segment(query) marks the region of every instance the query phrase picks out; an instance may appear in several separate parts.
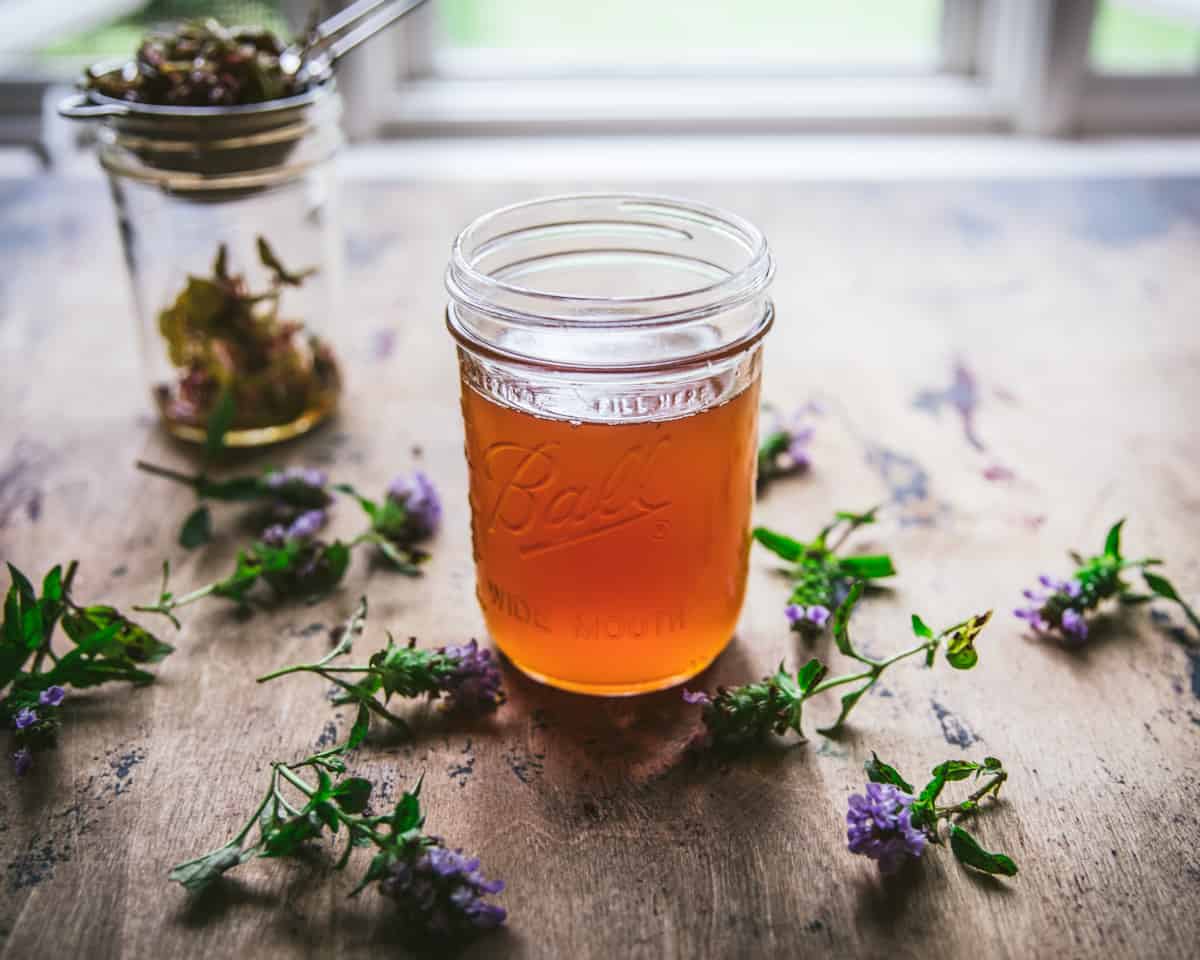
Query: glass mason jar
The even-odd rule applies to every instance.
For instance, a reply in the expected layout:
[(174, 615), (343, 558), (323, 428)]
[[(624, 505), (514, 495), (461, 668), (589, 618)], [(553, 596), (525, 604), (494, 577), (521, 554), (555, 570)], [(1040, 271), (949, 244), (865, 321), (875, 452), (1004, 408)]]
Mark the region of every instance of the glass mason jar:
[(300, 435), (325, 419), (336, 407), (343, 377), (331, 338), (342, 268), (333, 161), (340, 144), (340, 102), (331, 82), (294, 97), (241, 107), (168, 107), (122, 102), (91, 92), (64, 101), (59, 112), (74, 118), (100, 118), (98, 158), (108, 173), (133, 294), (146, 373), (155, 403), (168, 430), (187, 441), (204, 441), (210, 423), (228, 427), (223, 440), (230, 446), (256, 446)]
[(539, 681), (578, 692), (606, 695), (632, 694), (676, 685), (703, 670), (731, 640), (744, 598), (754, 490), (761, 340), (774, 321), (767, 292), (774, 266), (763, 233), (738, 216), (689, 202), (639, 195), (580, 195), (539, 200), (497, 210), (473, 222), (456, 239), (447, 273), (449, 329), (458, 343), (478, 597), (492, 638), (516, 666)]

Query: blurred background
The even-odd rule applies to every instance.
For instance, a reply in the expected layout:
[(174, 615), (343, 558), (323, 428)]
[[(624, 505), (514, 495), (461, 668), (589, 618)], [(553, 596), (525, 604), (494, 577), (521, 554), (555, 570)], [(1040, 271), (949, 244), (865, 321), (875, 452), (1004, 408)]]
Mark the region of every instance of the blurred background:
[[(605, 0), (434, 0), (353, 56), (340, 73), (350, 135), (359, 142), (440, 144), (442, 151), (465, 138), (616, 138), (633, 136), (706, 137), (826, 133), (847, 134), (1020, 135), (1058, 140), (1200, 133), (1200, 0)], [(293, 35), (314, 12), (309, 0), (0, 0), (0, 146), (30, 152), (43, 166), (64, 163), (79, 146), (80, 133), (55, 118), (53, 107), (85, 65), (106, 58), (129, 56), (148, 27), (210, 14), (232, 23), (260, 23)], [(325, 16), (340, 5), (326, 0), (319, 11)]]

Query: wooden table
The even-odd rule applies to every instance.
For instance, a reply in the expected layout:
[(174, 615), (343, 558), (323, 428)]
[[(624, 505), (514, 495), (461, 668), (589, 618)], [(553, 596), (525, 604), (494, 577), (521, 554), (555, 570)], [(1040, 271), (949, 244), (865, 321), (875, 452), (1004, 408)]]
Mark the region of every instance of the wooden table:
[[(481, 856), (488, 874), (506, 879), (509, 930), (477, 943), (471, 955), (544, 957), (773, 956), (1167, 957), (1192, 955), (1200, 930), (1200, 646), (1180, 644), (1175, 610), (1113, 612), (1078, 653), (1025, 635), (1010, 611), (1038, 572), (1068, 573), (1067, 548), (1098, 550), (1109, 522), (1126, 515), (1129, 551), (1160, 556), (1183, 593), (1200, 600), (1200, 332), (1200, 181), (1120, 181), (865, 185), (643, 185), (723, 204), (761, 224), (778, 255), (778, 323), (768, 342), (764, 396), (779, 405), (821, 402), (812, 473), (777, 485), (758, 506), (759, 520), (807, 536), (835, 509), (886, 503), (882, 523), (863, 541), (892, 551), (902, 576), (856, 615), (856, 638), (877, 654), (906, 644), (911, 610), (938, 625), (995, 606), (975, 672), (900, 664), (859, 708), (845, 737), (783, 743), (733, 763), (699, 762), (684, 752), (697, 720), (673, 692), (617, 702), (579, 698), (541, 688), (508, 670), (510, 701), (492, 721), (467, 728), (417, 708), (415, 741), (374, 740), (351, 765), (395, 794), (423, 770), (430, 829)], [(249, 463), (320, 463), (369, 490), (418, 463), (442, 486), (448, 515), (425, 579), (413, 581), (355, 562), (340, 593), (316, 607), (282, 606), (241, 622), (219, 601), (190, 608), (154, 686), (78, 694), (59, 751), (0, 794), (0, 841), (6, 869), (0, 921), (4, 957), (365, 956), (387, 948), (387, 902), (373, 893), (347, 900), (355, 875), (332, 874), (324, 854), (307, 863), (253, 861), (197, 902), (165, 879), (172, 864), (224, 842), (257, 800), (270, 760), (298, 758), (347, 729), (349, 714), (329, 707), (321, 681), (301, 677), (262, 689), (252, 679), (273, 667), (318, 656), (360, 593), (371, 597), (366, 653), (382, 644), (384, 627), (432, 646), (484, 634), (474, 600), (455, 362), (442, 322), (441, 274), (452, 232), (476, 213), (519, 198), (593, 184), (356, 184), (346, 189), (351, 291), (339, 326), (352, 384), (341, 419), (312, 437)], [(156, 429), (144, 388), (110, 206), (101, 183), (43, 179), (1, 185), (0, 555), (35, 573), (76, 556), (80, 599), (130, 604), (153, 596), (162, 558), (171, 557), (179, 586), (206, 582), (229, 567), (237, 545), (232, 510), (218, 513), (219, 540), (191, 554), (174, 544), (190, 495), (132, 469), (138, 456), (185, 467), (189, 456)], [(935, 849), (898, 884), (882, 885), (872, 862), (846, 852), (844, 812), (872, 748), (916, 777), (942, 759), (997, 754), (1013, 771), (1003, 802), (978, 822), (977, 835), (1021, 864), (1011, 882), (972, 875)], [(811, 652), (785, 628), (776, 562), (756, 547), (743, 625), (704, 683), (742, 682)], [(348, 504), (338, 510), (337, 532), (358, 528)], [(812, 649), (837, 663), (828, 638)]]

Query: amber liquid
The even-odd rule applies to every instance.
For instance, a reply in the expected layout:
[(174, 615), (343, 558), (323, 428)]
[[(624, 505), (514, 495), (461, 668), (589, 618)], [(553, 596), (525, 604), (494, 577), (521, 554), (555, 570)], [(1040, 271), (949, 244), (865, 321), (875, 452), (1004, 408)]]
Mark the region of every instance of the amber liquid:
[(492, 639), (519, 668), (540, 681), (576, 691), (599, 694), (629, 694), (672, 686), (703, 670), (731, 639), (745, 594), (754, 475), (758, 380), (730, 401), (687, 417), (643, 423), (580, 423), (540, 418), (487, 399), (464, 382), (462, 402), (466, 431), (478, 596)]

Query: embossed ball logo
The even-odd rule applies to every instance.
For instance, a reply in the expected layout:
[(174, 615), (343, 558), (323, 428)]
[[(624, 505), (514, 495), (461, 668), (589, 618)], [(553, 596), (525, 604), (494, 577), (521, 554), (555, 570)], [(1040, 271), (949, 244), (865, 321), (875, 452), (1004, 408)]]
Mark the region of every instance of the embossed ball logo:
[(520, 539), (519, 555), (531, 556), (591, 540), (654, 517), (646, 526), (651, 536), (662, 540), (669, 528), (661, 513), (672, 505), (653, 481), (666, 475), (666, 453), (671, 438), (662, 436), (652, 445), (637, 444), (622, 453), (605, 474), (590, 482), (566, 478), (558, 458), (560, 443), (551, 442), (528, 446), (510, 442), (495, 442), (484, 451), (482, 469), (496, 493), (485, 507), (483, 531), (486, 535), (508, 535)]

